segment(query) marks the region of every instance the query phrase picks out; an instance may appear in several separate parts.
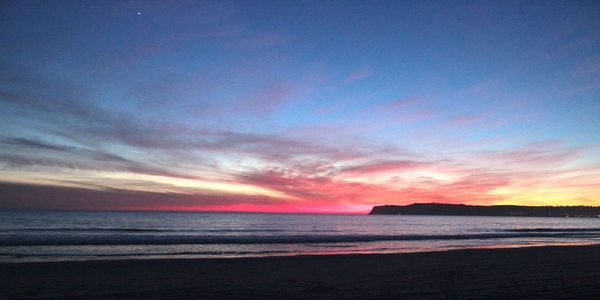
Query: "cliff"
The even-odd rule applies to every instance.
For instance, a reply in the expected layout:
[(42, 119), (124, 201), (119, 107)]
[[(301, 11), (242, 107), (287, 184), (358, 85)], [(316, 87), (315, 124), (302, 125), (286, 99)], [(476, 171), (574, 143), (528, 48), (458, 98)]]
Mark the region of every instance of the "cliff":
[(374, 215), (445, 215), (468, 216), (520, 216), (543, 217), (577, 217), (592, 218), (600, 217), (600, 207), (584, 206), (524, 206), (508, 205), (486, 206), (477, 206), (457, 204), (419, 203), (404, 206), (394, 205), (374, 206), (369, 214)]

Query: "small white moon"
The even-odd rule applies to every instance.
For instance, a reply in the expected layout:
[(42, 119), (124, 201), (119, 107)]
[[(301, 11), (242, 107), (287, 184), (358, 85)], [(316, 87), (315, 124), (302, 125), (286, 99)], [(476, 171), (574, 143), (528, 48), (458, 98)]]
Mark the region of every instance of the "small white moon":
[(137, 12), (137, 15), (141, 15), (141, 12)]

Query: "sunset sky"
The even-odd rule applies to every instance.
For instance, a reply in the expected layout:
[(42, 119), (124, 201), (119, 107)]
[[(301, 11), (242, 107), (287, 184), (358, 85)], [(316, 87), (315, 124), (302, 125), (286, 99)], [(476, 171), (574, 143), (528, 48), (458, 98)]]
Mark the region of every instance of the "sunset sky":
[(478, 204), (569, 205), (600, 205), (600, 6), (598, 1), (454, 1), (267, 1), (1, 1), (0, 12), (0, 209), (172, 210), (367, 213), (373, 205), (425, 202)]

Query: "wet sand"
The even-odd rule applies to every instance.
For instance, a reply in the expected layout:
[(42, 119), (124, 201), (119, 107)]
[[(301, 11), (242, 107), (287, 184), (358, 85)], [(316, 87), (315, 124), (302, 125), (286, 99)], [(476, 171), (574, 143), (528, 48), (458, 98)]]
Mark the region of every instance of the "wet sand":
[(182, 298), (215, 299), (455, 299), (473, 298), (516, 299), (528, 298), (543, 299), (585, 298), (590, 299), (600, 297), (600, 246), (574, 246), (570, 247), (541, 247), (510, 249), (465, 250), (406, 254), (339, 255), (224, 259), (122, 260), (112, 261), (58, 262), (0, 264), (0, 298), (94, 298), (159, 299)]

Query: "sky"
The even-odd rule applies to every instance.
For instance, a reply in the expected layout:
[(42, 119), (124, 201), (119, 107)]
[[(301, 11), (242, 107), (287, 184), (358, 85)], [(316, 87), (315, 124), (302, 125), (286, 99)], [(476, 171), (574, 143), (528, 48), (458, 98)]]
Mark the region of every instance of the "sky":
[(373, 205), (438, 202), (477, 205), (600, 205), (600, 3), (591, 1), (230, 1), (1, 1), (0, 12), (0, 209), (148, 210), (344, 213), (367, 213)]

